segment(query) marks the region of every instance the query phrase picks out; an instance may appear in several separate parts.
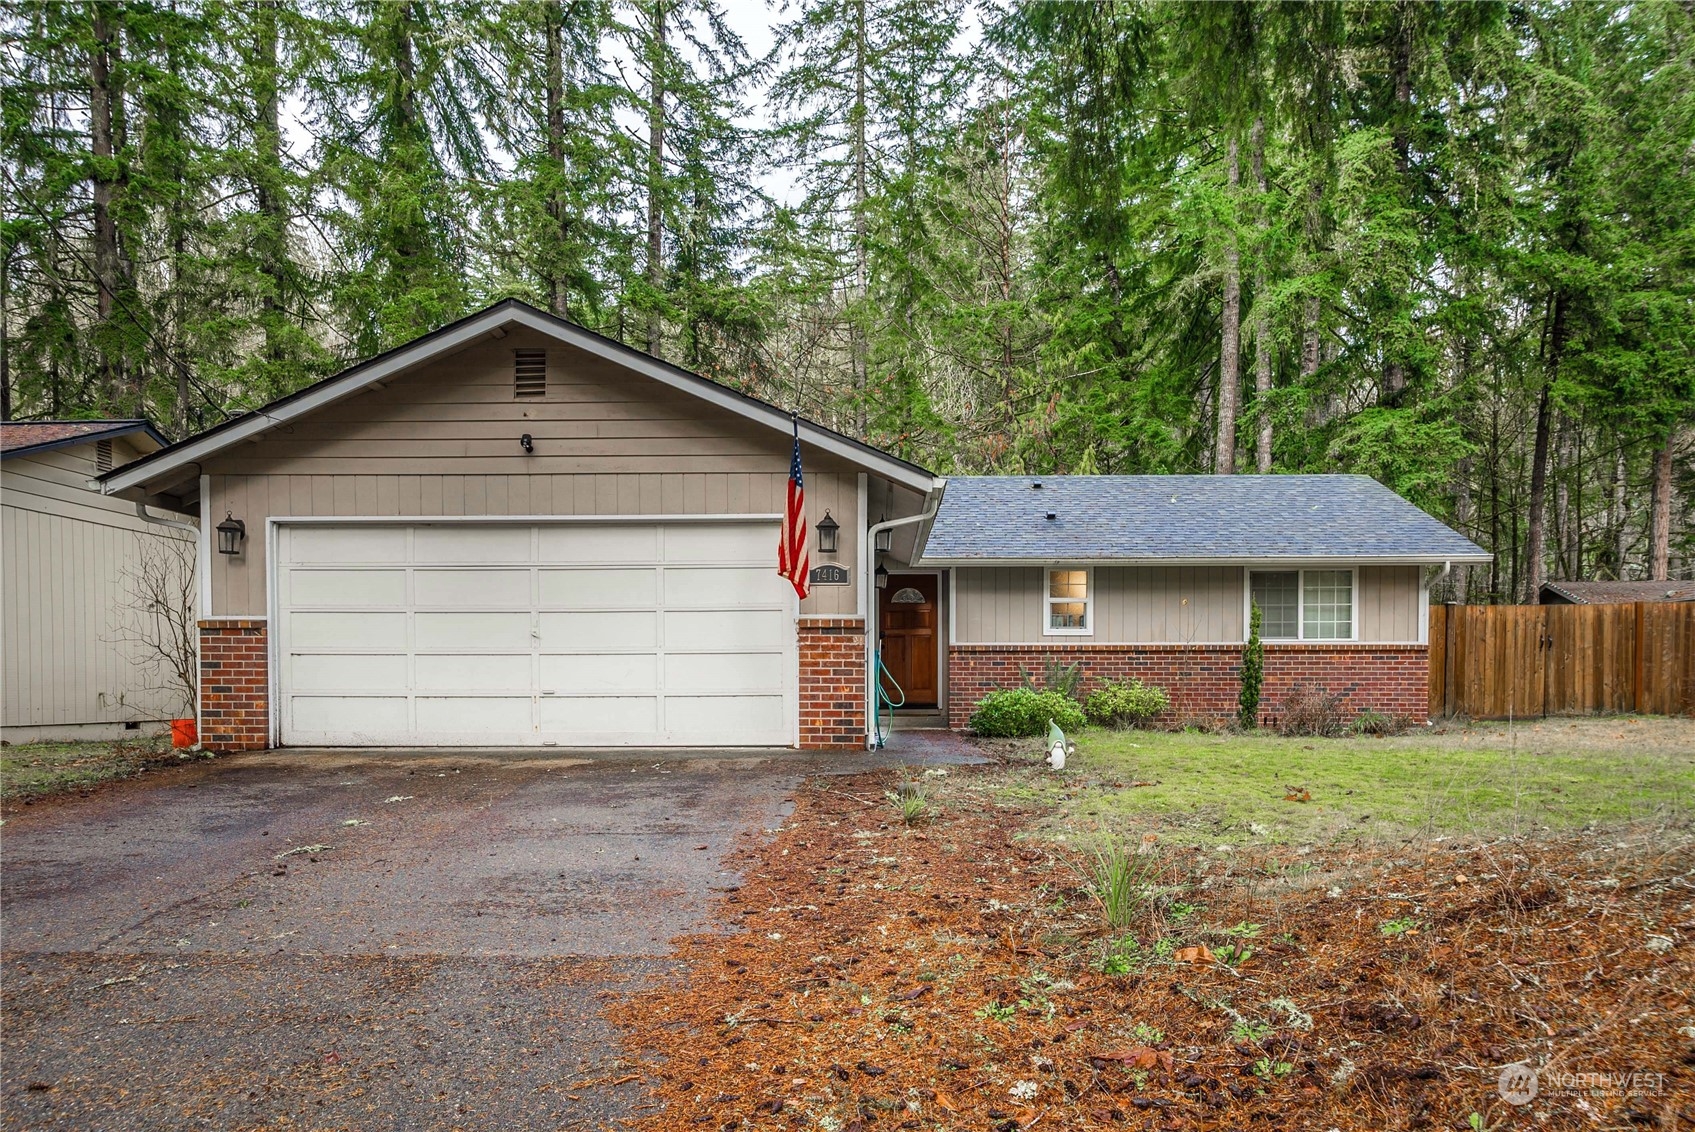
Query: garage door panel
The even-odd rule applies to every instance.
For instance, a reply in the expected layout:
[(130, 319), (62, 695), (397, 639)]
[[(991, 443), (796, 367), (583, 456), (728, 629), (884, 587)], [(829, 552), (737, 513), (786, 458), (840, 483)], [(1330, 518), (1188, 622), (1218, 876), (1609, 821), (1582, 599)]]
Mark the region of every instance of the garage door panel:
[(659, 560), (658, 529), (651, 525), (611, 524), (603, 526), (564, 524), (541, 527), (539, 535), (540, 561), (547, 564), (587, 563), (592, 564), (629, 562), (634, 563), (651, 563)]
[(414, 658), (414, 686), (419, 692), (494, 691), (529, 688), (531, 681), (531, 658), (528, 653), (511, 655), (441, 655), (421, 653)]
[(419, 569), (414, 572), (414, 601), (418, 606), (467, 607), (506, 607), (528, 611), (531, 606), (531, 575), (528, 569)]
[(668, 697), (690, 693), (781, 692), (786, 684), (787, 657), (778, 653), (750, 654), (673, 654), (664, 656), (663, 681)]
[(767, 559), (775, 560), (778, 531), (771, 524), (678, 524), (666, 527), (664, 533), (666, 562), (683, 563), (721, 563), (725, 562), (760, 563)]
[(668, 696), (665, 702), (667, 731), (674, 735), (698, 734), (716, 736), (718, 742), (731, 742), (741, 745), (763, 745), (790, 742), (786, 703), (782, 695), (758, 696), (737, 695), (733, 696)]
[(583, 568), (571, 570), (541, 570), (540, 575), (540, 600), (543, 607), (568, 607), (574, 609), (615, 609), (650, 608), (657, 602), (658, 572), (653, 568)]
[(295, 730), (305, 732), (321, 732), (350, 735), (356, 734), (375, 736), (386, 734), (405, 736), (409, 722), (409, 704), (405, 697), (341, 696), (298, 696), (291, 697), (290, 708), (291, 721)]
[(282, 664), (279, 711), (285, 742), (366, 745), (466, 746), (487, 744), (634, 745), (789, 745), (793, 740), (797, 680), (792, 592), (773, 570), (776, 523), (642, 523), (482, 524), (445, 521), (411, 524), (283, 527), (278, 541), (277, 640)]
[(407, 615), (401, 612), (294, 612), (289, 619), (289, 643), (292, 648), (319, 648), (350, 647), (371, 650), (406, 649)]
[(528, 648), (531, 640), (531, 615), (527, 612), (432, 612), (414, 613), (414, 638), (416, 647), (423, 649), (445, 649), (478, 650)]
[(405, 695), (408, 685), (408, 663), (405, 655), (295, 653), (290, 659), (293, 689), (306, 692), (330, 692), (352, 690), (367, 692), (392, 692)]
[(658, 643), (658, 615), (651, 611), (626, 612), (543, 612), (538, 617), (540, 646), (547, 650), (592, 652), (615, 648), (621, 650), (653, 649)]
[(415, 701), (416, 730), (424, 735), (460, 733), (488, 735), (531, 732), (532, 700), (528, 697), (508, 697), (418, 696)]
[(338, 606), (359, 609), (378, 607), (403, 607), (406, 603), (406, 574), (404, 570), (380, 569), (358, 570), (332, 569), (292, 569), (288, 571), (287, 601), (294, 606)]
[(543, 655), (539, 657), (539, 687), (544, 694), (573, 695), (584, 693), (657, 693), (659, 689), (659, 658), (651, 653), (623, 654)]
[(537, 705), (537, 728), (541, 734), (611, 736), (616, 735), (656, 737), (658, 728), (658, 697), (610, 696), (598, 697), (543, 698)]
[(383, 526), (361, 527), (294, 526), (286, 528), (288, 560), (295, 564), (330, 563), (340, 565), (359, 563), (404, 563), (408, 556), (407, 546), (408, 530), (404, 526)]
[(732, 595), (741, 598), (741, 603), (758, 605), (769, 603), (776, 606), (783, 601), (783, 582), (776, 573), (774, 566), (760, 567), (669, 567), (664, 571), (663, 598), (667, 608), (692, 606), (723, 608)]
[(412, 561), (418, 563), (459, 563), (478, 564), (501, 563), (529, 563), (532, 557), (533, 536), (531, 527), (483, 524), (445, 525), (415, 527)]
[(710, 651), (755, 650), (773, 647), (783, 640), (784, 632), (793, 633), (792, 624), (784, 612), (777, 610), (751, 611), (703, 611), (666, 611), (663, 616), (664, 638), (667, 650), (706, 650)]

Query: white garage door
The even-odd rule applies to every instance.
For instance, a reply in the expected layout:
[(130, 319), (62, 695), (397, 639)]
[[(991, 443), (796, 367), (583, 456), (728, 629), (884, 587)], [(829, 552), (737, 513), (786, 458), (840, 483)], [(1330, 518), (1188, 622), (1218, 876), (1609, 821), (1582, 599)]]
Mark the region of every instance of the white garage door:
[(277, 533), (281, 740), (292, 745), (793, 745), (798, 715), (793, 591), (775, 572), (776, 523), (714, 522), (651, 523), (282, 525)]

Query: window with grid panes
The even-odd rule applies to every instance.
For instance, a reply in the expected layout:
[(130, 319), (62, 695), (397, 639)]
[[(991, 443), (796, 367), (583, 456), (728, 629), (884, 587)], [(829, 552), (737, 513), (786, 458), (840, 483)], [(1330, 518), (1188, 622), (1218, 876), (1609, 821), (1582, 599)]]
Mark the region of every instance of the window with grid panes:
[(1047, 614), (1047, 630), (1051, 633), (1085, 633), (1089, 631), (1088, 571), (1077, 569), (1056, 569), (1048, 571)]

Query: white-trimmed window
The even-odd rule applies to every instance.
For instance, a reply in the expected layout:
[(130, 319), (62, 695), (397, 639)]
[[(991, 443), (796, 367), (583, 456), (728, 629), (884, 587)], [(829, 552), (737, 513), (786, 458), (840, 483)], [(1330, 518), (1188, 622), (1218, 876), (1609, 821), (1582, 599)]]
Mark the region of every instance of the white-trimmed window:
[(1044, 635), (1091, 635), (1093, 631), (1092, 610), (1092, 572), (1085, 568), (1051, 568), (1046, 571), (1046, 583), (1044, 603)]
[(1355, 572), (1351, 569), (1249, 571), (1248, 599), (1259, 607), (1262, 615), (1261, 637), (1266, 640), (1353, 640), (1355, 635)]

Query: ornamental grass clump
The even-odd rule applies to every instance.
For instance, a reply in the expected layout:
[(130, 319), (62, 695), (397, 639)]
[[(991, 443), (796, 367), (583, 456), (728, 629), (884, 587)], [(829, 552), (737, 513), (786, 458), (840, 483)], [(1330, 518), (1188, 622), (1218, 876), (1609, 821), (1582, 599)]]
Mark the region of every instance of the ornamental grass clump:
[(1095, 850), (1087, 865), (1084, 888), (1100, 907), (1103, 920), (1108, 928), (1116, 932), (1125, 931), (1150, 897), (1155, 869), (1155, 858), (1151, 855), (1140, 855), (1127, 852), (1121, 842), (1111, 841)]

